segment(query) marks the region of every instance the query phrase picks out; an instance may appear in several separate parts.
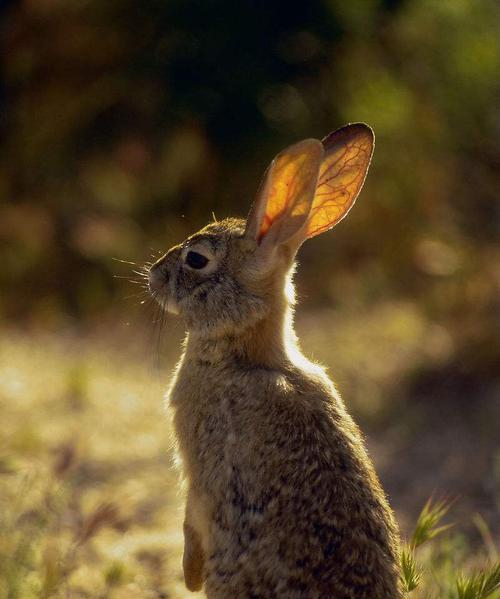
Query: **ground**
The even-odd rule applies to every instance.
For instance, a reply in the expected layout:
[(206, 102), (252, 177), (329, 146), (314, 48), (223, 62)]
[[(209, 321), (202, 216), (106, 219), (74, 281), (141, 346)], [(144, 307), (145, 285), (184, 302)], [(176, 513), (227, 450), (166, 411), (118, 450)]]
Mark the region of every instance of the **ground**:
[[(0, 400), (2, 407), (0, 465), (0, 596), (8, 599), (38, 597), (158, 597), (171, 598), (196, 597), (184, 589), (181, 570), (182, 538), (182, 498), (177, 485), (172, 436), (162, 397), (178, 352), (179, 327), (170, 328), (164, 350), (153, 349), (129, 327), (122, 326), (116, 334), (32, 333), (5, 330), (0, 341)], [(405, 533), (409, 533), (417, 510), (434, 488), (444, 493), (448, 483), (452, 496), (463, 477), (462, 453), (449, 457), (453, 434), (439, 407), (442, 430), (436, 438), (436, 423), (422, 428), (433, 433), (421, 443), (415, 439), (427, 414), (417, 399), (408, 412), (396, 404), (394, 389), (427, 360), (439, 361), (449, 349), (439, 330), (432, 330), (410, 306), (402, 304), (378, 309), (361, 323), (357, 317), (339, 319), (330, 313), (304, 315), (297, 324), (307, 352), (329, 366), (368, 437), (369, 448)], [(422, 565), (432, 566), (428, 586), (421, 586), (421, 597), (454, 597), (454, 579), (461, 568), (477, 567), (496, 552), (492, 530), (494, 481), (481, 481), (487, 466), (478, 459), (455, 502), (459, 521), (453, 532), (444, 533), (440, 542), (418, 555)], [(483, 442), (472, 443), (473, 424), (463, 442), (470, 457), (488, 455)], [(445, 462), (432, 462), (433, 449)], [(437, 437), (445, 439), (444, 447), (435, 442)], [(434, 587), (434, 596), (425, 590)]]

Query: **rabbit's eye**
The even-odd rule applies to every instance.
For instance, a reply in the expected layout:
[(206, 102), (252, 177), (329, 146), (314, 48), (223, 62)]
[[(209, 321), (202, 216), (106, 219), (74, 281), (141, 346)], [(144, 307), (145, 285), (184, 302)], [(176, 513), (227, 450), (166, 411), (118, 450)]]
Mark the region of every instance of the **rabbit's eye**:
[(207, 265), (209, 260), (203, 255), (197, 252), (193, 251), (189, 251), (186, 256), (185, 263), (190, 267), (194, 269), (202, 269)]

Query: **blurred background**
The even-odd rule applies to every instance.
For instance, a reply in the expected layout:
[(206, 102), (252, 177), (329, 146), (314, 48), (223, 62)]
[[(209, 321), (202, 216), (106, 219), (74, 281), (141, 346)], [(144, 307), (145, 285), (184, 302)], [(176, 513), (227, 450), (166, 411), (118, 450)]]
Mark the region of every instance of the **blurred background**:
[(299, 254), (297, 327), (306, 353), (326, 365), (368, 439), (369, 448), (405, 534), (429, 495), (452, 497), (453, 550), (431, 557), (452, 572), (481, 554), (493, 555), (500, 531), (500, 201), (500, 8), (496, 0), (393, 0), (278, 2), (163, 0), (28, 0), (2, 3), (1, 27), (3, 74), (0, 90), (0, 356), (2, 527), (8, 533), (0, 544), (2, 589), (8, 597), (51, 596), (101, 596), (182, 597), (180, 515), (169, 430), (160, 399), (179, 351), (182, 329), (175, 320), (160, 320), (132, 272), (215, 217), (245, 216), (268, 162), (286, 145), (306, 137), (320, 137), (348, 122), (365, 121), (375, 129), (377, 142), (371, 169), (355, 210), (334, 230), (304, 245)]

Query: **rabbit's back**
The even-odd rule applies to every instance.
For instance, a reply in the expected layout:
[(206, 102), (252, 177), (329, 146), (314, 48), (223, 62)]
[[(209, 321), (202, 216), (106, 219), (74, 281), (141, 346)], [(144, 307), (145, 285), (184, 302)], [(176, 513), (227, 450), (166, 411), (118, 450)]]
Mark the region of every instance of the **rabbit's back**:
[(358, 430), (326, 378), (306, 374), (292, 365), (280, 370), (238, 368), (234, 365), (191, 364), (186, 360), (180, 368), (171, 396), (180, 451), (188, 478), (199, 497), (198, 504), (206, 521), (206, 589), (208, 597), (282, 597), (388, 599), (399, 596), (397, 566), (397, 533), (392, 514), (365, 450)]

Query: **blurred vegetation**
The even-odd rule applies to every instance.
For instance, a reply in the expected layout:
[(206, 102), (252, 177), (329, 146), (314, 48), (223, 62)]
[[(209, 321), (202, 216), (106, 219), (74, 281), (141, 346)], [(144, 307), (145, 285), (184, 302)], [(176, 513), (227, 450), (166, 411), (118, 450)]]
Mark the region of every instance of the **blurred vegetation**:
[[(246, 213), (266, 164), (281, 147), (306, 136), (320, 136), (348, 121), (366, 120), (376, 130), (377, 146), (373, 166), (359, 205), (346, 224), (303, 250), (302, 279), (316, 304), (367, 304), (392, 295), (410, 297), (445, 327), (459, 351), (469, 351), (491, 369), (500, 356), (492, 335), (498, 306), (499, 271), (500, 103), (500, 7), (495, 0), (440, 2), (433, 0), (314, 1), (302, 3), (160, 1), (30, 0), (11, 4), (3, 19), (4, 80), (2, 109), (3, 155), (0, 164), (2, 263), (2, 314), (4, 318), (55, 319), (68, 314), (77, 319), (100, 316), (117, 291), (112, 275), (118, 268), (111, 258), (146, 259), (150, 247), (163, 250), (212, 218)], [(335, 274), (324, 284), (326, 270)]]
[[(373, 164), (357, 206), (336, 230), (305, 244), (300, 253), (298, 330), (307, 354), (327, 365), (368, 438), (369, 446), (404, 531), (409, 532), (422, 505), (434, 491), (457, 498), (452, 508), (459, 525), (417, 551), (414, 575), (427, 563), (442, 582), (441, 597), (467, 597), (489, 581), (479, 573), (487, 553), (493, 561), (500, 532), (500, 199), (500, 6), (496, 0), (392, 0), (280, 2), (81, 0), (26, 0), (3, 3), (1, 35), (3, 76), (0, 86), (0, 327), (1, 475), (8, 482), (1, 494), (1, 530), (10, 532), (0, 544), (0, 578), (13, 597), (83, 588), (98, 590), (101, 596), (183, 596), (178, 563), (181, 545), (177, 495), (160, 403), (162, 382), (145, 367), (145, 355), (158, 354), (163, 374), (178, 355), (181, 326), (168, 321), (163, 332), (163, 347), (146, 339), (152, 314), (135, 305), (143, 299), (127, 280), (135, 267), (116, 260), (143, 263), (213, 218), (246, 214), (267, 164), (281, 148), (304, 137), (319, 137), (349, 121), (367, 121), (375, 130), (377, 141)], [(424, 580), (414, 592), (428, 597)], [(411, 576), (413, 549), (409, 548), (407, 565)], [(454, 585), (463, 564), (462, 587)]]

